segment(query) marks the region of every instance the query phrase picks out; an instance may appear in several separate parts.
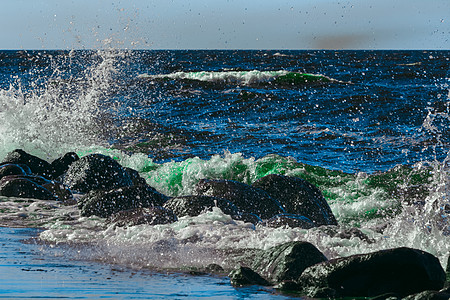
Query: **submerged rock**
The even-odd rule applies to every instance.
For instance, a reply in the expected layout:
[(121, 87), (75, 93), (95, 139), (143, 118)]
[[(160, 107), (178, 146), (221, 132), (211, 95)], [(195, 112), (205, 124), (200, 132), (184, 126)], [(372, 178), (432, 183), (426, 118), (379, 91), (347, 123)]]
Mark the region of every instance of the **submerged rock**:
[(414, 249), (403, 247), (347, 257), (339, 258), (317, 264), (306, 269), (299, 278), (298, 281), (307, 297), (328, 297), (332, 295), (336, 297), (373, 297), (390, 293), (397, 294), (402, 297), (428, 290), (440, 290), (444, 285), (445, 279), (445, 273), (437, 258), (426, 252)]
[(260, 189), (238, 182), (230, 180), (217, 180), (203, 179), (195, 186), (195, 193), (198, 195), (203, 195), (226, 199), (232, 202), (241, 212), (252, 213), (257, 215), (263, 219), (268, 219), (275, 215), (285, 212), (278, 201), (268, 195), (267, 193)]
[(283, 281), (296, 280), (306, 268), (321, 262), (327, 261), (327, 259), (322, 252), (318, 250), (315, 246), (307, 242), (297, 241), (282, 244), (271, 248), (262, 252), (258, 255), (255, 255), (250, 266), (265, 278), (274, 283), (279, 283)]
[(90, 154), (92, 155), (85, 156), (72, 163), (68, 169), (63, 179), (63, 183), (70, 187), (72, 189), (79, 192), (84, 193), (94, 190), (108, 190), (121, 187), (133, 186), (133, 183), (129, 175), (122, 166), (113, 159), (111, 157), (99, 154)]
[(337, 225), (337, 222), (328, 204), (319, 189), (312, 184), (300, 178), (274, 174), (273, 174), (260, 178), (251, 185), (266, 192), (280, 203), (287, 213), (304, 216), (313, 222), (316, 226), (325, 225)]
[(251, 269), (247, 267), (246, 267), (241, 266), (230, 272), (229, 276), (232, 285), (235, 286), (239, 287), (249, 285), (258, 285), (267, 286), (271, 285), (268, 281), (263, 278), (258, 274)]
[(82, 197), (79, 203), (80, 212), (82, 216), (89, 216), (94, 215), (105, 218), (109, 217), (114, 214), (124, 210), (157, 206), (162, 206), (165, 201), (167, 201), (168, 197), (160, 193), (150, 186), (131, 186), (127, 187), (123, 187), (107, 191), (102, 190), (92, 191)]
[(124, 210), (114, 214), (109, 218), (109, 222), (121, 227), (126, 226), (134, 226), (143, 224), (152, 225), (165, 224), (169, 224), (177, 221), (177, 217), (172, 211), (160, 206), (153, 206), (155, 207), (136, 208), (134, 209)]
[(49, 179), (53, 178), (53, 171), (51, 165), (46, 161), (40, 158), (30, 154), (21, 149), (17, 149), (7, 154), (3, 161), (4, 163), (19, 164), (23, 164), (28, 166), (33, 174), (39, 175)]
[(199, 195), (197, 196), (186, 196), (176, 197), (172, 198), (165, 202), (164, 207), (172, 210), (178, 217), (189, 216), (197, 216), (207, 211), (212, 211), (212, 207), (217, 207), (221, 209), (223, 213), (233, 216), (239, 214), (239, 211), (235, 205), (229, 201), (225, 199)]

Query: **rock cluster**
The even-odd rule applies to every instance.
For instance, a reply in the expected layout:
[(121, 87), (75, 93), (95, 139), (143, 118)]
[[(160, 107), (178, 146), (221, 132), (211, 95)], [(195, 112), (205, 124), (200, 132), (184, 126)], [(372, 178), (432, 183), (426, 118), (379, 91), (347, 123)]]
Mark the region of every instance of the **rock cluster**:
[[(99, 154), (92, 154), (80, 158), (74, 153), (69, 153), (50, 163), (19, 149), (8, 154), (0, 165), (0, 196), (74, 202), (73, 193), (82, 194), (77, 203), (81, 216), (98, 216), (117, 226), (153, 225), (173, 223), (182, 216), (196, 216), (217, 207), (234, 219), (272, 227), (286, 226), (307, 229), (322, 226), (327, 234), (344, 238), (356, 237), (367, 243), (374, 243), (365, 234), (355, 228), (337, 233), (337, 221), (319, 189), (303, 179), (279, 175), (268, 175), (249, 185), (229, 180), (201, 179), (196, 186), (194, 195), (171, 198), (150, 187), (137, 171), (123, 167), (112, 158)], [(411, 248), (397, 248), (329, 260), (313, 245), (307, 242), (296, 241), (287, 243), (265, 250), (248, 249), (243, 256), (238, 267), (229, 274), (231, 282), (234, 286), (250, 285), (268, 285), (303, 296), (318, 298), (430, 299), (450, 299), (450, 283), (446, 283), (447, 275), (436, 257), (429, 253)], [(222, 270), (221, 266), (215, 266), (214, 270)]]

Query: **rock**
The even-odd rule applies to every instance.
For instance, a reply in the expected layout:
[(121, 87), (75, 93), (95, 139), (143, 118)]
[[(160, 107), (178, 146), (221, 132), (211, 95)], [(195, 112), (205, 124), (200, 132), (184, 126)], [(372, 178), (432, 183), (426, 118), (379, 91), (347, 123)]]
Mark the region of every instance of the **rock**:
[(0, 181), (0, 195), (9, 197), (32, 198), (42, 200), (56, 200), (56, 198), (49, 190), (35, 182), (29, 179), (17, 176), (4, 176)]
[(30, 169), (32, 173), (47, 178), (52, 178), (53, 172), (51, 165), (46, 161), (39, 158), (33, 155), (27, 153), (21, 149), (17, 149), (7, 154), (3, 161), (8, 163), (15, 164), (22, 164), (27, 165)]
[(267, 286), (271, 285), (268, 281), (263, 278), (258, 274), (251, 269), (247, 267), (240, 266), (234, 270), (229, 274), (230, 280), (232, 285), (235, 286), (239, 287), (247, 285), (258, 285)]
[(319, 294), (324, 291), (335, 293), (335, 297), (373, 297), (389, 293), (397, 294), (402, 297), (427, 290), (439, 290), (444, 286), (445, 278), (445, 273), (437, 258), (426, 252), (404, 247), (369, 253), (334, 259), (314, 265), (304, 270), (298, 281), (306, 295), (310, 297), (323, 297)]
[(216, 274), (225, 272), (225, 271), (222, 266), (221, 266), (217, 264), (211, 263), (213, 264), (210, 264), (205, 267), (205, 271), (208, 273)]
[(252, 184), (253, 187), (261, 189), (265, 191), (280, 203), (287, 213), (305, 216), (318, 226), (323, 225), (337, 225), (337, 222), (328, 204), (319, 189), (305, 180), (296, 177), (292, 177), (274, 174), (271, 174), (259, 179)]
[(23, 168), (20, 166), (16, 164), (12, 164), (6, 163), (1, 165), (0, 166), (0, 178), (3, 178), (4, 176), (13, 175), (27, 175)]
[(115, 223), (118, 227), (129, 226), (134, 226), (143, 224), (152, 225), (165, 224), (169, 224), (177, 221), (177, 216), (171, 211), (163, 207), (159, 206), (155, 206), (153, 207), (137, 208), (133, 209), (125, 210), (119, 212), (112, 215), (109, 220), (110, 223)]
[(269, 196), (267, 193), (262, 190), (239, 182), (228, 180), (215, 180), (203, 179), (195, 186), (195, 193), (198, 195), (203, 195), (226, 199), (232, 202), (241, 212), (252, 213), (257, 215), (263, 219), (268, 219), (277, 214), (285, 212), (278, 201)]
[(304, 229), (309, 229), (317, 226), (313, 222), (307, 218), (303, 216), (291, 214), (280, 214), (271, 218), (264, 223), (263, 224), (269, 227), (278, 228), (278, 227), (287, 226), (294, 228), (298, 227)]
[(129, 176), (132, 181), (133, 185), (147, 185), (147, 183), (145, 179), (140, 176), (138, 171), (135, 170), (127, 167), (123, 167), (125, 171)]
[(255, 256), (251, 262), (251, 268), (253, 269), (266, 279), (274, 283), (279, 283), (283, 281), (297, 280), (298, 278), (306, 268), (321, 262), (327, 261), (327, 258), (313, 245), (307, 242), (297, 241), (292, 241), (276, 246), (264, 251), (260, 254)]
[(123, 187), (107, 191), (102, 190), (92, 191), (87, 194), (80, 199), (79, 204), (80, 212), (82, 216), (89, 216), (94, 215), (105, 218), (109, 217), (114, 214), (124, 210), (157, 206), (162, 206), (165, 201), (167, 201), (168, 197), (158, 192), (153, 188), (149, 186), (132, 186), (128, 187)]
[(77, 154), (73, 152), (68, 152), (70, 153), (67, 153), (63, 156), (55, 160), (51, 163), (51, 167), (53, 171), (53, 177), (54, 179), (59, 177), (65, 173), (69, 168), (70, 165), (74, 162), (78, 160), (79, 160), (79, 158)]
[(178, 217), (189, 216), (197, 216), (207, 211), (212, 211), (212, 207), (217, 207), (221, 209), (225, 214), (233, 216), (234, 215), (238, 215), (239, 211), (236, 206), (229, 201), (225, 199), (199, 195), (200, 196), (185, 196), (172, 198), (165, 202), (164, 207), (172, 210)]
[(74, 162), (70, 165), (63, 179), (63, 183), (73, 190), (82, 193), (86, 193), (93, 190), (109, 190), (121, 187), (133, 186), (131, 178), (121, 165), (111, 158), (111, 157), (99, 154), (90, 154), (92, 155), (85, 156)]
[(42, 200), (59, 200), (67, 203), (73, 201), (73, 195), (69, 189), (60, 183), (46, 179), (40, 176), (26, 175), (10, 175), (8, 176), (4, 176), (1, 181), (0, 194), (9, 197), (13, 197), (32, 198)]

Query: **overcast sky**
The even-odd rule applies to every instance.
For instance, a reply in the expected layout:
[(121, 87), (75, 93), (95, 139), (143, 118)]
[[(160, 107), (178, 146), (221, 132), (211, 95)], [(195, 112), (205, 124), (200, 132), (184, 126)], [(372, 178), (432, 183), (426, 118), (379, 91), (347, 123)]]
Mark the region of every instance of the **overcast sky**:
[(113, 47), (137, 49), (450, 49), (450, 0), (360, 0), (356, 1), (308, 0), (289, 1), (279, 0), (254, 0), (250, 1), (236, 0), (137, 0), (133, 1), (77, 0), (0, 0), (0, 49), (69, 49)]

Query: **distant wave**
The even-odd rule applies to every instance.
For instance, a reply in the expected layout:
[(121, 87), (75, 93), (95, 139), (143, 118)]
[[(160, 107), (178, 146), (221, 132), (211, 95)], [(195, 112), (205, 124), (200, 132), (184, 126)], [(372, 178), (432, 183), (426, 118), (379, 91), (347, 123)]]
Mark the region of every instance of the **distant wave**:
[(287, 70), (271, 71), (266, 71), (253, 70), (249, 71), (210, 71), (188, 72), (178, 72), (167, 74), (154, 74), (156, 75), (142, 74), (137, 78), (155, 80), (185, 80), (218, 83), (222, 82), (229, 83), (244, 84), (244, 85), (264, 83), (287, 84), (293, 84), (291, 85), (302, 84), (324, 83), (333, 82), (339, 82), (324, 75), (303, 73), (286, 71)]

